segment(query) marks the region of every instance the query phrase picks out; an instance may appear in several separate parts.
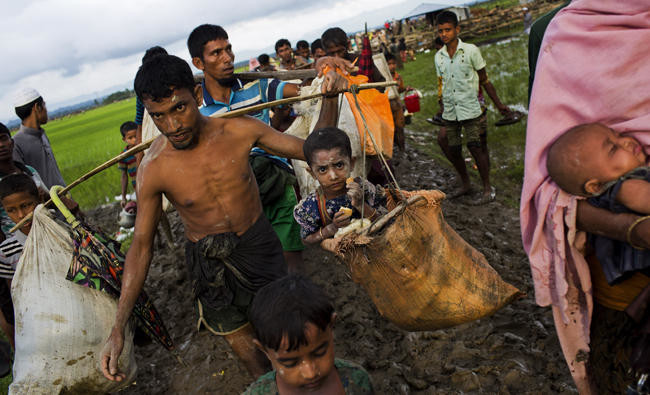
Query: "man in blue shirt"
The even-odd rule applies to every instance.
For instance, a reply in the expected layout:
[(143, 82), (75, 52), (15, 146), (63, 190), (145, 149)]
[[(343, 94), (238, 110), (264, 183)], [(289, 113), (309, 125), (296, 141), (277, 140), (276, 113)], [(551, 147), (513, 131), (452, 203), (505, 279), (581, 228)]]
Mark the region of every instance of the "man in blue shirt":
[[(203, 101), (200, 111), (204, 115), (209, 116), (262, 103), (300, 95), (300, 86), (275, 79), (261, 79), (246, 83), (234, 77), (234, 54), (226, 32), (221, 26), (205, 24), (194, 29), (190, 35), (187, 43), (193, 65), (204, 73), (204, 79), (202, 83)], [(271, 222), (282, 244), (289, 271), (297, 271), (302, 262), (301, 252), (304, 248), (300, 235), (300, 228), (293, 218), (293, 208), (298, 202), (291, 183), (287, 183), (281, 197), (267, 203), (262, 195), (264, 212)], [(258, 148), (253, 148), (252, 155), (262, 155), (272, 160), (276, 167), (283, 169), (291, 168), (285, 159), (270, 155)], [(338, 62), (333, 64), (326, 59), (322, 59), (315, 65), (318, 71), (326, 65), (349, 67), (349, 62)], [(249, 114), (270, 125), (269, 109)], [(256, 178), (260, 186), (265, 180), (262, 172), (255, 171)]]

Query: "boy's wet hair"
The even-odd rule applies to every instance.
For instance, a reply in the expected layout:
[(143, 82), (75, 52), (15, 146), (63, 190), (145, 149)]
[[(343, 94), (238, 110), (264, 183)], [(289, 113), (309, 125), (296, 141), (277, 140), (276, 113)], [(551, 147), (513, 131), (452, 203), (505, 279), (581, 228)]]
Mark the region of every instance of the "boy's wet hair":
[(275, 49), (276, 53), (278, 52), (279, 48), (285, 45), (287, 45), (291, 48), (291, 44), (289, 40), (284, 38), (280, 39), (275, 43)]
[(316, 50), (319, 49), (323, 49), (322, 42), (320, 38), (315, 40), (311, 43), (311, 51), (312, 55), (315, 55)]
[(386, 62), (388, 62), (392, 60), (396, 60), (396, 58), (393, 54), (389, 53), (385, 53), (384, 56), (385, 56)]
[(333, 45), (339, 45), (347, 47), (348, 43), (348, 39), (347, 35), (344, 30), (338, 27), (334, 27), (326, 30), (321, 36), (321, 40), (323, 48), (323, 50)]
[(125, 137), (127, 132), (133, 130), (137, 130), (138, 125), (135, 122), (131, 121), (125, 121), (120, 127), (120, 132), (123, 138)]
[(157, 56), (163, 55), (167, 55), (168, 53), (163, 47), (157, 46), (153, 46), (146, 50), (146, 51), (142, 59), (142, 64), (146, 63), (147, 62), (153, 58)]
[(0, 135), (2, 134), (6, 134), (10, 136), (11, 138), (11, 134), (10, 131), (7, 127), (7, 126), (0, 122)]
[(15, 112), (18, 117), (22, 120), (24, 120), (30, 116), (32, 112), (33, 108), (35, 104), (42, 105), (44, 101), (42, 97), (38, 97), (38, 98), (26, 104), (19, 107), (15, 107)]
[(134, 89), (139, 99), (143, 101), (145, 97), (154, 101), (158, 101), (172, 95), (174, 89), (187, 89), (191, 92), (194, 92), (195, 83), (192, 72), (189, 65), (181, 58), (171, 55), (160, 55), (143, 64), (139, 69), (136, 75), (134, 83)]
[(219, 39), (224, 40), (228, 40), (228, 34), (221, 26), (209, 24), (204, 24), (195, 28), (190, 34), (187, 41), (187, 46), (192, 58), (197, 57), (203, 60), (203, 53), (204, 47), (207, 42)]
[(454, 12), (446, 10), (448, 11), (443, 11), (437, 15), (436, 20), (436, 24), (439, 25), (446, 23), (451, 23), (454, 27), (458, 26), (458, 18), (457, 16)]
[(296, 43), (296, 48), (299, 49), (310, 49), (310, 47), (309, 43), (305, 40), (301, 40)]
[(305, 334), (306, 323), (310, 323), (318, 327), (321, 331), (325, 331), (332, 321), (334, 310), (332, 303), (323, 290), (308, 279), (298, 275), (290, 275), (274, 281), (261, 288), (254, 297), (249, 313), (249, 319), (254, 329), (257, 340), (267, 349), (279, 350), (282, 341), (285, 336), (288, 342), (288, 351), (296, 350), (300, 347), (308, 344)]
[(322, 150), (340, 149), (342, 154), (348, 158), (352, 157), (351, 143), (345, 132), (338, 128), (334, 127), (327, 127), (316, 130), (307, 136), (303, 146), (303, 152), (307, 163), (310, 167), (312, 163), (312, 157), (315, 151)]
[(270, 63), (270, 58), (268, 54), (260, 54), (257, 59), (261, 66), (262, 65), (266, 65)]
[(13, 194), (25, 192), (39, 200), (39, 192), (36, 185), (30, 176), (21, 173), (19, 174), (12, 174), (5, 177), (0, 180), (0, 201)]

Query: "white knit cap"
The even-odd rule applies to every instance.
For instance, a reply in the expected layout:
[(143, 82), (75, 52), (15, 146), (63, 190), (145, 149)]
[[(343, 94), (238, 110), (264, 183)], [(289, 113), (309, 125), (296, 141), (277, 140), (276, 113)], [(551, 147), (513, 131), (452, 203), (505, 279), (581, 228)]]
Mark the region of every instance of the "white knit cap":
[(42, 96), (34, 89), (26, 87), (22, 89), (15, 94), (14, 101), (14, 107), (17, 108), (25, 105), (37, 99)]

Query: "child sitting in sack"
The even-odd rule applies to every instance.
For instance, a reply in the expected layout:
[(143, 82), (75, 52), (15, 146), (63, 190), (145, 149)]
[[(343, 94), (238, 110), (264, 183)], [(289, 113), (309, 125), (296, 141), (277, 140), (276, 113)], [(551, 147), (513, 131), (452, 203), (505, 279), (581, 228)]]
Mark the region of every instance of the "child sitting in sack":
[(358, 364), (335, 358), (334, 349), (333, 329), (336, 318), (332, 304), (323, 290), (304, 277), (294, 275), (290, 275), (268, 284), (259, 290), (252, 303), (248, 318), (255, 331), (255, 344), (270, 360), (274, 370), (258, 378), (244, 393), (253, 395), (318, 393), (323, 394), (350, 394), (361, 395), (374, 393), (368, 373)]
[(304, 243), (312, 244), (317, 243), (334, 236), (340, 228), (348, 226), (353, 218), (360, 219), (363, 206), (364, 217), (372, 221), (385, 212), (386, 195), (383, 188), (364, 181), (365, 197), (362, 198), (362, 189), (359, 178), (353, 180), (348, 179), (354, 164), (350, 141), (344, 131), (334, 127), (327, 127), (312, 132), (307, 138), (303, 146), (303, 150), (308, 166), (308, 171), (318, 182), (320, 186), (317, 190), (300, 201), (294, 210), (294, 218), (301, 228), (301, 236)]
[[(553, 143), (548, 151), (547, 166), (549, 176), (562, 190), (575, 195), (589, 197), (589, 203), (597, 207), (606, 209), (616, 213), (635, 213), (643, 216), (629, 228), (632, 229), (642, 221), (650, 219), (650, 169), (648, 165), (648, 157), (639, 141), (630, 136), (623, 135), (600, 123), (591, 123), (576, 126), (568, 130)], [(596, 235), (589, 236), (608, 283), (612, 285), (626, 278), (638, 270), (650, 276), (650, 251), (645, 251), (634, 246), (629, 239), (630, 231), (628, 231), (628, 243), (621, 242)]]
[[(25, 174), (20, 173), (8, 175), (0, 180), (0, 203), (11, 220), (15, 223), (19, 223), (22, 219), (31, 214), (42, 200), (39, 190), (32, 178)], [(0, 245), (0, 281), (6, 281), (7, 288), (11, 289), (11, 281), (15, 272), (17, 264), (21, 256), (25, 242), (30, 231), (32, 222), (28, 221), (14, 233), (9, 235)], [(4, 297), (0, 302), (0, 309), (4, 317), (0, 322), (4, 331), (14, 348), (14, 311), (10, 293), (5, 290), (5, 283), (0, 288)]]

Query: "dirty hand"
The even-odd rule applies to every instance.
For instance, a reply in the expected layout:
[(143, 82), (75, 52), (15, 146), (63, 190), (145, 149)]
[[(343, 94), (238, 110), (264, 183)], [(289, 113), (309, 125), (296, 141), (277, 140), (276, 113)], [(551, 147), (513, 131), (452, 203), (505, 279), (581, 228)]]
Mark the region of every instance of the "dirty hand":
[(318, 73), (318, 77), (321, 77), (323, 74), (323, 69), (327, 67), (333, 70), (338, 69), (342, 70), (343, 74), (348, 75), (354, 68), (351, 62), (342, 58), (327, 56), (319, 58), (316, 62), (315, 67)]
[(346, 214), (346, 213), (342, 211), (338, 211), (334, 216), (332, 220), (333, 225), (337, 228), (341, 228), (349, 225), (351, 221), (351, 214)]
[(343, 77), (339, 74), (334, 71), (329, 70), (325, 75), (325, 78), (321, 86), (321, 92), (327, 96), (332, 96), (342, 92), (348, 88), (348, 81)]
[(107, 379), (113, 381), (117, 381), (119, 382), (125, 379), (126, 375), (123, 373), (118, 371), (118, 361), (123, 349), (124, 343), (124, 335), (123, 330), (113, 328), (109, 337), (101, 353), (101, 364), (102, 372)]
[(120, 203), (121, 207), (122, 208), (123, 208), (127, 205), (128, 201), (125, 197), (123, 197)]
[(363, 204), (363, 195), (360, 184), (355, 180), (347, 185), (347, 195), (351, 201), (351, 205), (358, 210), (361, 211), (361, 207)]

